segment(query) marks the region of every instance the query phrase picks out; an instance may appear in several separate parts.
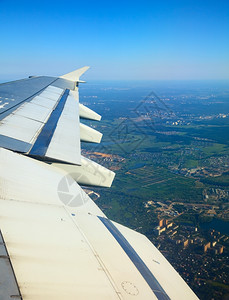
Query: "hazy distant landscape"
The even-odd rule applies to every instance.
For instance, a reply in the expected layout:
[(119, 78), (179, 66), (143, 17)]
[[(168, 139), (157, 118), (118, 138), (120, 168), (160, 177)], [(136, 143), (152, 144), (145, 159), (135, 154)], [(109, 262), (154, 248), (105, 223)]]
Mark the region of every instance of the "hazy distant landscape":
[[(90, 107), (102, 115), (102, 119), (100, 123), (84, 121), (103, 133), (103, 141), (100, 145), (82, 144), (83, 154), (117, 172), (112, 188), (95, 190), (101, 197), (95, 197), (96, 203), (103, 209), (108, 217), (143, 233), (154, 243), (167, 258), (201, 299), (225, 299), (229, 294), (228, 273), (229, 220), (229, 81), (106, 81), (94, 81), (80, 86), (80, 102)], [(158, 228), (159, 220), (167, 220), (168, 226)]]

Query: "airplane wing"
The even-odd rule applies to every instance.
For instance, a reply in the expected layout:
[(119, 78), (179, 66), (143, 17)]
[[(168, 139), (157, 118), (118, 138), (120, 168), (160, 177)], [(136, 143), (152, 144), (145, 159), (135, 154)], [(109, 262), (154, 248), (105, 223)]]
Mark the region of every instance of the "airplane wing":
[(79, 185), (91, 185), (109, 187), (114, 179), (114, 173), (81, 155), (80, 141), (100, 142), (102, 134), (80, 122), (84, 118), (100, 121), (101, 117), (93, 111), (79, 103), (78, 85), (80, 76), (88, 69), (85, 67), (59, 77), (34, 77), (0, 85), (0, 299), (56, 299), (198, 299), (194, 293), (159, 251), (145, 236), (106, 218), (104, 214)]

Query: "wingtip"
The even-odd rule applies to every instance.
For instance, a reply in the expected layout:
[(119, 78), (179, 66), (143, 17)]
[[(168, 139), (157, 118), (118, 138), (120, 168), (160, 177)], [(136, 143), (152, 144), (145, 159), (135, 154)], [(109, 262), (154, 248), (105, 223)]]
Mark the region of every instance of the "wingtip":
[(79, 80), (80, 76), (86, 72), (90, 67), (88, 66), (84, 66), (84, 67), (77, 69), (69, 73), (67, 73), (63, 75), (59, 76), (61, 78), (76, 82)]

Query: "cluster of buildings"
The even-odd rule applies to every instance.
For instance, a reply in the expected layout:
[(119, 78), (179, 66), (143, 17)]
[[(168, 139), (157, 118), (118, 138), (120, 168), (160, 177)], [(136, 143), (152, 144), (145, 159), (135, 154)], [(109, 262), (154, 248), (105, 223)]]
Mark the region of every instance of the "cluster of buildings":
[(219, 243), (221, 242), (225, 243), (228, 239), (228, 236), (220, 234), (220, 232), (218, 232), (213, 229), (210, 233), (211, 239), (213, 239), (213, 241), (205, 243), (203, 246), (204, 253), (209, 252), (216, 254), (222, 254), (224, 250), (225, 247)]
[(215, 254), (222, 254), (224, 249), (224, 246), (223, 246), (219, 244), (218, 245), (216, 241), (212, 241), (214, 242), (209, 242), (204, 245), (204, 253), (207, 253), (205, 252), (210, 251), (214, 253)]
[[(163, 232), (167, 230), (173, 226), (173, 222), (170, 221), (166, 219), (162, 219), (160, 220), (159, 221), (159, 225), (156, 227), (155, 227), (154, 231), (158, 236)], [(175, 229), (179, 227), (177, 226), (175, 226), (177, 227), (172, 229)]]
[(180, 227), (172, 222), (171, 220), (165, 219), (160, 219), (158, 225), (154, 229), (154, 233), (159, 236), (164, 233), (163, 237), (168, 239), (173, 245), (181, 245), (185, 249), (188, 247), (192, 246), (192, 249), (194, 249), (199, 253), (203, 253), (222, 254), (224, 250), (224, 246), (219, 243), (221, 240), (226, 242), (227, 237), (213, 230), (211, 232), (211, 237), (209, 237), (210, 241), (208, 241), (199, 235), (198, 228), (193, 226), (184, 226), (184, 225)]

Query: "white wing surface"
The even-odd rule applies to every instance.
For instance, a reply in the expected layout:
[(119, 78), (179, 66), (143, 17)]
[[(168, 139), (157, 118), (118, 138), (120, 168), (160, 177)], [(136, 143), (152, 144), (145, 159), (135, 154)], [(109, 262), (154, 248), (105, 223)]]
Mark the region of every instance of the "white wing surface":
[[(90, 119), (100, 120), (99, 115), (84, 107), (79, 108), (77, 83), (82, 72), (83, 68), (78, 72), (73, 72), (61, 78), (33, 78), (23, 81), (0, 85), (0, 94), (2, 101), (0, 132), (0, 272), (0, 299), (89, 299), (198, 299), (193, 292), (163, 256), (146, 237), (108, 219), (98, 207), (81, 188), (79, 184), (87, 185), (110, 186), (114, 177), (114, 173), (80, 155), (80, 127), (79, 114)], [(20, 94), (8, 93), (16, 85)], [(23, 91), (22, 84), (31, 91)]]

